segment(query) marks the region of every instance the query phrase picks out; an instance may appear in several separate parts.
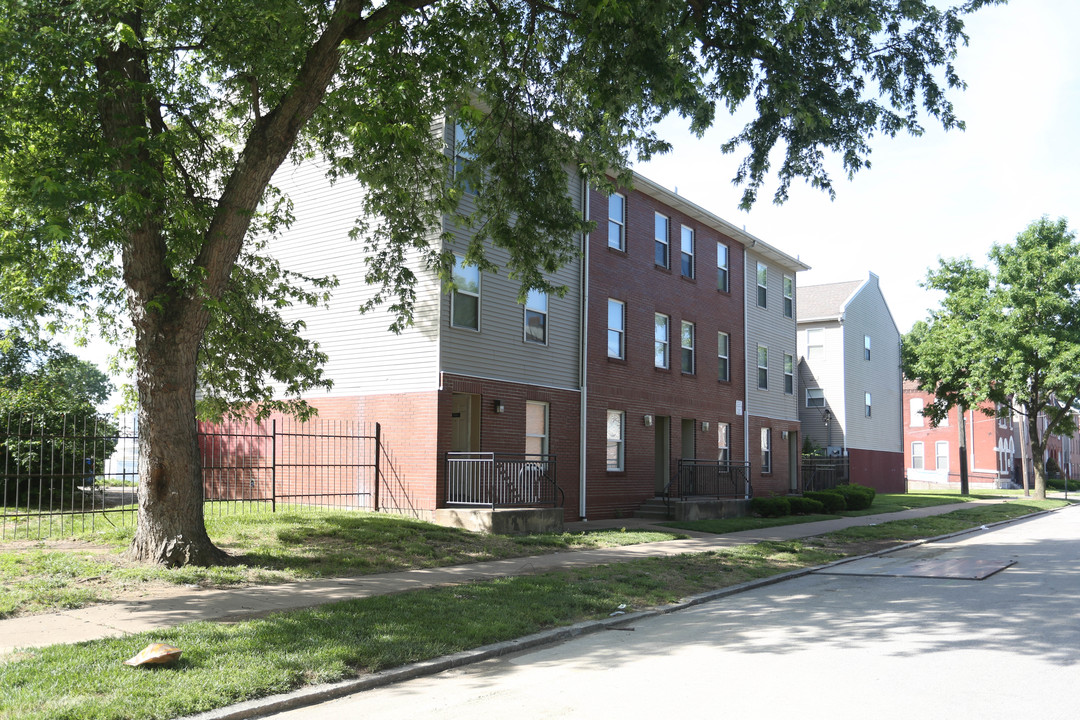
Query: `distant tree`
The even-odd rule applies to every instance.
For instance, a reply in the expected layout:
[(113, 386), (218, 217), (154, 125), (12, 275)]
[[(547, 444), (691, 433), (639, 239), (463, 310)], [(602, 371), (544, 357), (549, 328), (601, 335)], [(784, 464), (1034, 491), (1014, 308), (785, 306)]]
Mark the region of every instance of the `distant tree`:
[(0, 480), (0, 490), (8, 503), (23, 502), (45, 491), (71, 493), (78, 485), (89, 484), (116, 447), (115, 426), (111, 419), (96, 409), (111, 395), (112, 387), (108, 377), (93, 364), (82, 360), (54, 345), (29, 342), (9, 332), (0, 338)]
[[(133, 332), (140, 440), (139, 519), (131, 551), (134, 558), (172, 565), (227, 561), (206, 534), (195, 416), (197, 385), (218, 413), (249, 402), (267, 409), (306, 410), (295, 398), (327, 384), (319, 366), (326, 357), (276, 311), (284, 304), (321, 302), (334, 280), (299, 276), (264, 254), (260, 240), (289, 226), (289, 204), (270, 184), (282, 162), (322, 156), (331, 179), (357, 182), (364, 188), (358, 231), (371, 257), (368, 279), (402, 324), (409, 323), (416, 278), (403, 258), (416, 251), (446, 279), (453, 261), (429, 232), (447, 215), (473, 232), (466, 261), (490, 270), (483, 248), (494, 245), (509, 251), (509, 269), (527, 289), (555, 290), (546, 278), (578, 253), (578, 237), (590, 227), (567, 196), (567, 166), (597, 187), (610, 188), (609, 171), (628, 183), (630, 155), (646, 157), (670, 148), (652, 129), (657, 120), (677, 112), (700, 134), (723, 112), (751, 104), (756, 116), (723, 148), (747, 153), (735, 179), (745, 185), (744, 205), (752, 203), (777, 158), (778, 202), (799, 177), (832, 194), (824, 152), (836, 152), (849, 174), (869, 165), (869, 135), (922, 132), (921, 116), (932, 117), (947, 129), (962, 127), (946, 92), (963, 86), (952, 65), (968, 13), (997, 0), (963, 0), (942, 10), (926, 0), (743, 0), (387, 0), (24, 0), (0, 4), (0, 309), (25, 322), (70, 310), (108, 325), (125, 316)], [(454, 152), (429, 130), (449, 112), (468, 130), (459, 150), (472, 159), (455, 174)], [(474, 215), (457, 212), (464, 187), (476, 189)], [(278, 402), (268, 381), (279, 383), (293, 401)]]
[(973, 408), (988, 400), (1021, 414), (1027, 425), (1035, 477), (1035, 497), (1045, 499), (1046, 487), (1045, 451), (1050, 434), (1072, 435), (1076, 429), (1070, 411), (1080, 397), (1080, 247), (1065, 218), (1053, 221), (1044, 217), (1028, 226), (1011, 245), (994, 245), (989, 254), (990, 268), (978, 268), (968, 259), (941, 261), (938, 269), (929, 273), (925, 286), (946, 293), (938, 310), (932, 311), (927, 321), (917, 323), (903, 340), (903, 371), (925, 391), (935, 394), (935, 400), (925, 406), (923, 413), (936, 426), (953, 406)]

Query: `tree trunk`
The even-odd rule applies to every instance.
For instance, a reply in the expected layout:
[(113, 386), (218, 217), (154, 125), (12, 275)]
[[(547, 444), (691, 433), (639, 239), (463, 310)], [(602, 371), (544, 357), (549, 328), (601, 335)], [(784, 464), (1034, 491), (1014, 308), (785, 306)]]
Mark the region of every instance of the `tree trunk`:
[(1045, 442), (1038, 428), (1038, 416), (1028, 411), (1028, 424), (1034, 481), (1034, 500), (1046, 500), (1046, 479), (1044, 455), (1045, 451)]
[(138, 362), (137, 366), (139, 459), (138, 517), (136, 533), (129, 552), (134, 560), (171, 566), (196, 565), (205, 566), (227, 563), (231, 557), (213, 544), (205, 530), (201, 460), (195, 415), (196, 359), (201, 331), (193, 338), (194, 329), (167, 328), (150, 321), (156, 332), (137, 332)]

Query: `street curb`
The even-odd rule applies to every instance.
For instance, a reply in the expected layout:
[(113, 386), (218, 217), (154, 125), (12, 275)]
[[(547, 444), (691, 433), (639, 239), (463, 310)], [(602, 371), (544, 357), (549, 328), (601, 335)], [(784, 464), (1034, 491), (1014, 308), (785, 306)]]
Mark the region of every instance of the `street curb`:
[(434, 675), (452, 669), (474, 664), (531, 648), (548, 645), (610, 629), (617, 629), (637, 621), (673, 613), (744, 592), (802, 577), (831, 567), (895, 552), (1053, 513), (1073, 506), (1069, 505), (929, 538), (925, 538), (863, 555), (845, 558), (821, 565), (796, 570), (690, 596), (675, 603), (605, 619), (584, 621), (573, 625), (543, 631), (515, 639), (496, 643), (347, 680), (302, 688), (285, 694), (269, 696), (181, 718), (177, 720), (246, 720), (317, 704), (367, 690), (383, 687), (407, 680)]

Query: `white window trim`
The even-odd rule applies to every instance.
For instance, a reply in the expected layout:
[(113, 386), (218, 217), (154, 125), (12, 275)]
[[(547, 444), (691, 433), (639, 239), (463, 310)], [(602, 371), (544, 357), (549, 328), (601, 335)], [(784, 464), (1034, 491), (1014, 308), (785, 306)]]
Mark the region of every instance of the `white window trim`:
[[(544, 433), (542, 435), (530, 434), (528, 431), (528, 423), (526, 420), (526, 438), (541, 438), (541, 455), (549, 455), (550, 429), (549, 403), (538, 401), (526, 401), (526, 407), (531, 406), (542, 406), (544, 412), (543, 419), (543, 429)], [(528, 418), (528, 412), (526, 412), (526, 418)], [(526, 446), (526, 453), (528, 449)]]
[[(547, 293), (535, 290), (530, 292), (523, 307), (523, 341), (532, 344), (545, 346), (548, 344), (549, 332), (549, 313), (548, 309), (549, 297)], [(543, 340), (532, 339), (529, 334), (528, 329), (528, 322), (530, 313), (534, 313), (543, 317)], [(529, 303), (534, 295), (543, 297), (543, 309), (541, 310), (530, 306)]]
[[(670, 369), (670, 316), (660, 313), (654, 313), (654, 367), (665, 369)], [(657, 338), (656, 333), (660, 326), (658, 322), (663, 317), (664, 325), (663, 323), (664, 336), (663, 340)], [(663, 346), (663, 364), (657, 363), (657, 351)]]
[[(450, 318), (449, 316), (450, 326), (456, 329), (466, 330), (476, 332), (480, 332), (480, 322), (482, 298), (482, 274), (476, 266), (472, 266), (476, 271), (477, 292), (475, 293), (456, 287), (451, 294)], [(456, 298), (459, 294), (462, 295), (476, 298), (476, 326), (460, 325), (454, 323)], [(455, 264), (455, 272), (459, 266), (464, 268), (464, 257), (454, 252)]]
[(784, 354), (784, 394), (794, 395), (795, 388), (794, 373), (794, 357), (789, 354)]
[[(610, 351), (611, 347), (610, 340), (608, 342), (608, 357), (616, 359), (624, 360), (626, 353), (626, 343), (625, 339), (626, 325), (626, 306), (624, 302), (612, 298), (608, 298), (608, 338), (612, 332), (617, 332), (619, 339), (618, 355), (612, 355)], [(620, 314), (621, 328), (611, 328), (611, 312), (612, 304), (616, 304), (620, 309)]]
[[(682, 225), (680, 235), (680, 271), (684, 277), (692, 279), (696, 276), (695, 247), (696, 239), (694, 229), (688, 226)], [(689, 256), (689, 273), (683, 272), (682, 263), (682, 256)], [(687, 250), (687, 238), (689, 238), (689, 250)]]
[(762, 465), (761, 474), (772, 474), (772, 468), (771, 428), (761, 428), (761, 459)]
[[(912, 469), (916, 469), (921, 470), (925, 469), (925, 452), (924, 443), (920, 441), (911, 442)], [(917, 446), (919, 453), (915, 452)], [(918, 464), (916, 464), (916, 458), (918, 458)]]
[[(681, 349), (680, 358), (680, 368), (684, 374), (696, 374), (696, 354), (695, 350), (696, 338), (696, 327), (693, 322), (685, 321), (681, 321), (680, 330), (680, 345)], [(684, 367), (682, 359), (683, 351), (690, 351), (690, 369), (688, 370)], [(688, 326), (690, 330), (690, 346), (685, 345), (685, 330)]]
[(730, 452), (730, 423), (718, 422), (718, 461), (723, 462), (730, 462), (731, 453)]
[[(757, 348), (757, 368), (758, 372), (757, 383), (757, 389), (767, 391), (768, 389), (768, 347), (759, 345)], [(764, 351), (764, 364), (762, 364), (762, 351)], [(764, 385), (762, 382), (762, 377), (764, 377)], [(764, 370), (764, 376), (762, 376), (762, 370)]]
[[(935, 444), (935, 470), (949, 472), (949, 445), (948, 441), (937, 441)], [(944, 466), (941, 465), (938, 461), (943, 455), (945, 459)], [(944, 454), (942, 454), (940, 450), (943, 445), (944, 447)]]
[[(671, 261), (670, 234), (670, 230), (671, 222), (669, 217), (658, 212), (654, 212), (654, 264), (665, 269), (670, 269)], [(666, 258), (666, 262), (662, 264), (656, 261), (656, 245), (663, 245)], [(656, 227), (657, 221), (662, 217), (665, 224), (664, 238), (659, 237)]]
[[(819, 387), (807, 387), (805, 390), (805, 406), (808, 408), (825, 408), (825, 399), (823, 389)], [(810, 394), (813, 391), (817, 391), (821, 393), (820, 399), (822, 403), (813, 405), (809, 404), (811, 399)]]
[(790, 318), (794, 318), (794, 280), (791, 276), (783, 275), (783, 282), (784, 310), (784, 317)]
[[(608, 210), (608, 232), (607, 245), (614, 249), (625, 252), (626, 248), (626, 221), (627, 203), (626, 196), (621, 193), (614, 193), (609, 197)], [(621, 199), (621, 211), (619, 219), (611, 218), (611, 197), (617, 197)], [(618, 227), (618, 245), (613, 245), (611, 241), (611, 224), (613, 221)]]
[[(722, 292), (730, 292), (730, 273), (729, 269), (730, 261), (730, 250), (725, 243), (718, 242), (717, 247), (717, 260), (718, 278), (717, 289)], [(721, 248), (723, 251), (723, 262), (721, 265)], [(721, 286), (720, 279), (724, 279), (723, 286)]]
[(768, 267), (763, 263), (757, 261), (757, 275), (756, 275), (758, 295), (757, 296), (757, 306), (763, 308), (767, 308)]
[[(730, 382), (731, 378), (730, 349), (730, 337), (728, 333), (722, 332), (718, 332), (718, 373), (721, 366), (725, 369), (724, 377), (718, 377), (718, 381), (723, 382)], [(722, 347), (726, 352), (721, 352)], [(722, 337), (723, 343), (721, 341)]]
[(872, 394), (868, 391), (864, 393), (864, 410), (866, 418), (872, 418)]
[(870, 361), (871, 357), (871, 337), (868, 335), (864, 335), (864, 361)]
[(925, 418), (923, 414), (924, 406), (924, 400), (921, 398), (911, 398), (909, 401), (909, 427), (925, 427)]
[[(819, 361), (824, 360), (825, 354), (825, 334), (824, 329), (820, 328), (807, 329), (807, 361)], [(820, 339), (817, 343), (812, 342), (812, 339)], [(813, 351), (818, 348), (818, 353)]]
[(612, 415), (619, 415), (619, 437), (615, 439), (607, 437), (606, 442), (609, 443), (613, 442), (617, 443), (617, 467), (606, 463), (606, 468), (608, 472), (622, 472), (625, 467), (625, 412), (616, 410), (608, 410), (605, 416), (605, 435), (609, 435), (609, 428)]

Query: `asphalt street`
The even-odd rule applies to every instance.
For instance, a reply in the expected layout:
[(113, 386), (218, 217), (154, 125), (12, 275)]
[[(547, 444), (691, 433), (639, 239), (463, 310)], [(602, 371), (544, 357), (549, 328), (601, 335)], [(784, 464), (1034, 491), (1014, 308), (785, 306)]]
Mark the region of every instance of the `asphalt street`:
[(836, 719), (855, 718), (1052, 719), (1080, 717), (1073, 682), (1080, 668), (1080, 511), (1074, 507), (1048, 515), (844, 565), (663, 616), (643, 618), (622, 629), (603, 631), (550, 646), (359, 693), (342, 699), (275, 715), (275, 720), (432, 717), (447, 718), (617, 718), (700, 717)]

